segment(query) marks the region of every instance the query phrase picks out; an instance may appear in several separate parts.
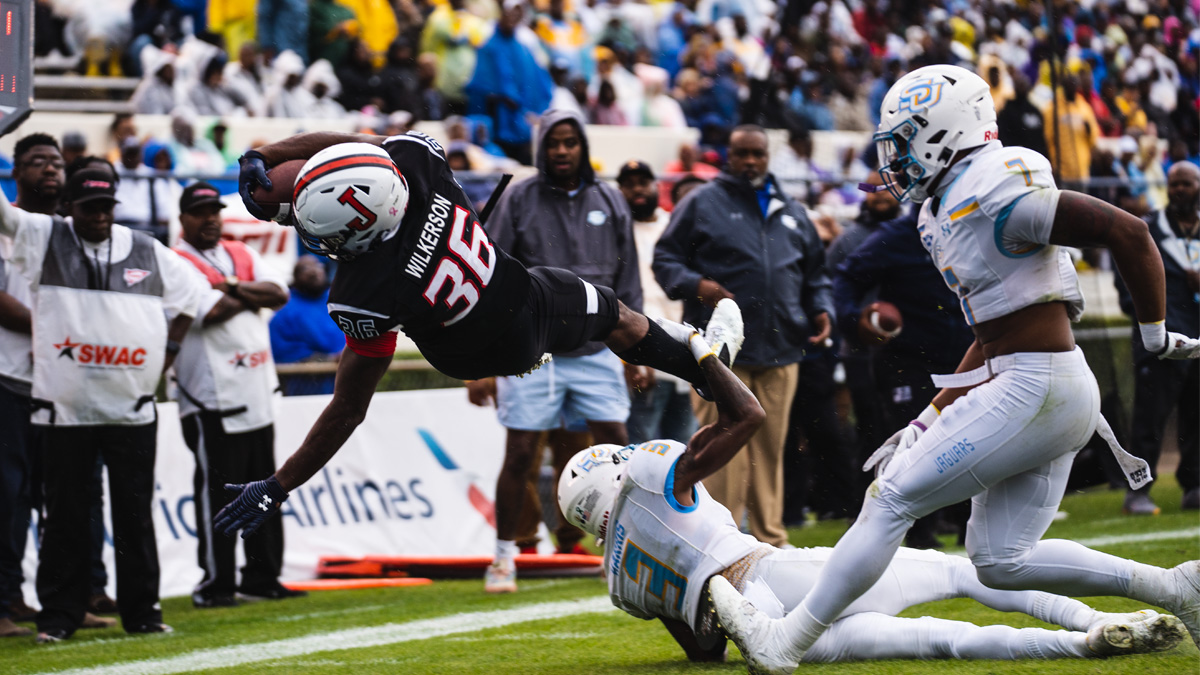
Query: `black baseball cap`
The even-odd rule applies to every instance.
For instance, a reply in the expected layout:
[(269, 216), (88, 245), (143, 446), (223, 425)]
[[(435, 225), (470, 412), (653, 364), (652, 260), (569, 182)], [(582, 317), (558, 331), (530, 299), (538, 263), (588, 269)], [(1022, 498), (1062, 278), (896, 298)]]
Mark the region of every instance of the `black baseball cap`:
[(114, 203), (118, 201), (115, 197), (116, 182), (112, 173), (105, 169), (81, 169), (73, 174), (68, 181), (65, 196), (66, 201), (78, 204), (93, 201), (104, 200)]
[(210, 204), (217, 204), (220, 208), (224, 207), (219, 191), (209, 183), (203, 181), (199, 181), (185, 188), (180, 200), (180, 212), (188, 212), (195, 208)]
[(618, 183), (622, 183), (630, 177), (638, 174), (643, 175), (652, 180), (655, 180), (655, 175), (649, 165), (639, 160), (631, 160), (623, 164), (616, 179)]

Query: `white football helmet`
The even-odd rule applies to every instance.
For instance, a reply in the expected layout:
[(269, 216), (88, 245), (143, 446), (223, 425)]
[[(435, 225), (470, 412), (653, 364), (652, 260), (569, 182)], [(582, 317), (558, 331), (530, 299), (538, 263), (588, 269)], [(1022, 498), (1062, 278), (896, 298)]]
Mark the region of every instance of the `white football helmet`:
[(997, 116), (988, 84), (976, 74), (958, 66), (934, 65), (920, 68), (903, 76), (890, 88), (881, 106), (881, 120), (875, 136), (881, 167), (879, 172), (885, 184), (898, 199), (919, 203), (931, 196), (931, 182), (948, 166), (959, 150), (976, 147), (998, 138)]
[(572, 458), (562, 472), (558, 485), (558, 501), (560, 509), (568, 522), (599, 538), (605, 537), (609, 519), (619, 493), (631, 446), (624, 447), (613, 444), (600, 444), (582, 450)]
[(325, 148), (308, 160), (297, 176), (293, 194), (293, 207), (296, 228), (302, 244), (311, 252), (345, 262), (369, 250), (395, 234), (405, 214), (409, 199), (408, 185), (388, 154), (382, 148), (366, 143), (342, 143)]

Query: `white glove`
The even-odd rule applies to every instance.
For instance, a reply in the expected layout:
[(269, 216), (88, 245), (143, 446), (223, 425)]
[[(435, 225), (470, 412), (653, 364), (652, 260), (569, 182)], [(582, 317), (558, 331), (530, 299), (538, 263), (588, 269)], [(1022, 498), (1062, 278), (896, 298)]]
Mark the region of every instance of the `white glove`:
[(886, 442), (869, 457), (863, 466), (863, 471), (868, 471), (877, 466), (875, 475), (881, 475), (894, 458), (911, 448), (940, 414), (937, 408), (931, 404), (924, 409), (917, 419), (912, 420), (909, 425), (893, 434)]
[(1200, 341), (1175, 332), (1166, 332), (1164, 321), (1150, 323), (1140, 323), (1139, 328), (1145, 348), (1151, 353), (1156, 354), (1159, 359), (1183, 360), (1200, 358)]

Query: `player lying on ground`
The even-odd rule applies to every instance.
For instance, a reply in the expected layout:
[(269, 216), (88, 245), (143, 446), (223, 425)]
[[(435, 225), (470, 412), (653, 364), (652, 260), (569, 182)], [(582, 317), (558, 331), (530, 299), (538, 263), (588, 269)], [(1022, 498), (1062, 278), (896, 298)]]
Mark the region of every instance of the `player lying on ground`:
[[(1181, 619), (1200, 645), (1200, 561), (1190, 561), (1168, 570), (1106, 554), (1065, 539), (1041, 540), (1059, 507), (1076, 452), (1097, 432), (1111, 440), (1111, 428), (1102, 420), (1098, 385), (1074, 339), (1071, 324), (1083, 314), (1083, 295), (1065, 246), (1107, 248), (1132, 297), (1145, 347), (1160, 358), (1184, 359), (1200, 357), (1200, 341), (1165, 330), (1165, 285), (1162, 259), (1144, 221), (1092, 197), (1056, 187), (1048, 160), (1030, 149), (1004, 146), (997, 138), (996, 113), (987, 82), (963, 67), (939, 65), (923, 67), (897, 80), (883, 101), (877, 140), (883, 179), (899, 198), (922, 203), (917, 224), (924, 245), (960, 304), (976, 338), (953, 375), (933, 379), (942, 388), (922, 414), (885, 444), (876, 458), (895, 453), (867, 494), (860, 516), (838, 543), (811, 592), (781, 621), (741, 614), (739, 602), (730, 603), (724, 625), (746, 655), (752, 671), (789, 674), (830, 624), (879, 581), (913, 521), (948, 505), (973, 500), (965, 546), (979, 578), (987, 587), (1013, 590), (1034, 589), (1074, 596), (1121, 596), (1164, 608)], [(1149, 466), (1109, 441), (1133, 488), (1150, 481)]]
[[(264, 214), (251, 195), (255, 187), (271, 188), (266, 169), (291, 160), (308, 160), (295, 179), (292, 216), (302, 243), (311, 251), (341, 262), (330, 290), (328, 311), (346, 335), (347, 346), (338, 365), (333, 398), (297, 451), (268, 479), (230, 488), (241, 493), (215, 519), (217, 530), (231, 535), (241, 528), (245, 537), (276, 512), (291, 490), (301, 485), (329, 461), (363, 419), (377, 385), (393, 359), (398, 331), (403, 331), (436, 369), (455, 378), (469, 379), (526, 373), (547, 353), (567, 352), (589, 341), (602, 341), (626, 362), (666, 371), (702, 388), (706, 381), (686, 343), (693, 330), (672, 322), (653, 322), (619, 302), (610, 289), (593, 285), (560, 268), (526, 268), (490, 242), (467, 197), (457, 183), (438, 142), (418, 132), (388, 138), (315, 131), (255, 149), (243, 157), (239, 187), (247, 208), (258, 217)], [(740, 346), (741, 325), (723, 331), (724, 338)]]
[[(745, 603), (739, 590), (771, 616), (779, 617), (796, 606), (812, 586), (832, 549), (778, 550), (740, 532), (728, 510), (711, 498), (700, 481), (727, 463), (760, 425), (764, 413), (748, 389), (716, 358), (701, 360), (717, 406), (718, 422), (700, 429), (686, 445), (671, 440), (651, 441), (635, 446), (598, 445), (576, 454), (559, 479), (559, 506), (570, 522), (603, 540), (610, 596), (616, 606), (639, 618), (659, 618), (693, 661), (723, 660), (726, 645), (706, 597), (705, 588)], [(1072, 599), (1042, 592), (993, 590), (980, 583), (969, 561), (935, 552), (902, 549), (878, 583), (851, 605), (805, 655), (805, 662), (905, 658), (1019, 659), (1024, 658), (1081, 658), (1158, 651), (1172, 648), (1187, 636), (1179, 619), (1148, 610), (1129, 614), (1105, 614)], [(955, 597), (969, 597), (998, 610), (1023, 612), (1069, 631), (989, 626), (932, 618), (909, 619), (892, 616), (911, 605)]]

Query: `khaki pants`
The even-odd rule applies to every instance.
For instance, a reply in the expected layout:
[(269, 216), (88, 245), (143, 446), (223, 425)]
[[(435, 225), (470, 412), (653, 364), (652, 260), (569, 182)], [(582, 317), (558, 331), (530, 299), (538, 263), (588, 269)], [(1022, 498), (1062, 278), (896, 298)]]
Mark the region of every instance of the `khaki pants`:
[[(702, 482), (713, 498), (730, 510), (735, 522), (740, 523), (744, 514), (748, 509), (750, 533), (764, 543), (779, 546), (788, 542), (783, 522), (783, 453), (789, 415), (799, 376), (799, 363), (776, 367), (745, 367), (735, 365), (732, 370), (758, 399), (766, 414), (765, 422), (748, 443), (725, 467)], [(717, 421), (716, 404), (701, 399), (693, 393), (693, 406), (701, 426)]]

